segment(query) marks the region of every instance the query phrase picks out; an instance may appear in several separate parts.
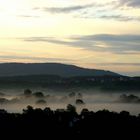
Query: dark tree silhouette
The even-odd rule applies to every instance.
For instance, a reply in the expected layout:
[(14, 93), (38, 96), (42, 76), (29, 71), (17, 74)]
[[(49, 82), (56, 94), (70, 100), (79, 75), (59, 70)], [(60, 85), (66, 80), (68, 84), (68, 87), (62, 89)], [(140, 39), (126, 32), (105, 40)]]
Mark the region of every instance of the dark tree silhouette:
[(30, 97), (32, 95), (32, 91), (30, 89), (26, 89), (24, 90), (24, 94), (26, 97)]
[(38, 98), (43, 98), (44, 96), (45, 95), (41, 92), (37, 92), (33, 93), (34, 96)]
[[(29, 106), (25, 109), (24, 109), (22, 114), (16, 113), (8, 113), (8, 112), (4, 110), (0, 110), (0, 126), (1, 138), (5, 138), (10, 135), (10, 138), (18, 138), (18, 140), (20, 135), (21, 137), (25, 139), (30, 138), (35, 138), (44, 139), (53, 138), (62, 139), (62, 138), (67, 139), (67, 138), (74, 139), (80, 139), (84, 138), (89, 139), (101, 139), (99, 138), (106, 139), (112, 139), (116, 138), (119, 139), (121, 138), (126, 139), (126, 137), (128, 137), (132, 139), (138, 139), (140, 127), (140, 115), (136, 116), (131, 116), (128, 111), (123, 111), (119, 113), (113, 112), (111, 112), (107, 110), (98, 111), (96, 112), (90, 111), (86, 108), (82, 110), (80, 114), (76, 114), (76, 108), (72, 105), (69, 104), (66, 110), (62, 109), (58, 109), (54, 111), (47, 107), (43, 110), (39, 108), (34, 109), (32, 106)], [(5, 133), (7, 134), (9, 135), (5, 135)]]
[(70, 112), (76, 112), (76, 107), (70, 104), (68, 104), (67, 107), (67, 111)]
[(85, 104), (83, 100), (81, 99), (76, 99), (76, 104), (79, 105), (84, 105)]
[(23, 109), (23, 113), (26, 114), (27, 114), (34, 111), (33, 107), (29, 105), (28, 105), (26, 109)]
[(6, 110), (2, 109), (0, 109), (0, 114), (7, 114), (8, 112)]
[(120, 100), (118, 101), (129, 103), (129, 102), (132, 103), (140, 103), (140, 98), (139, 97), (132, 94), (130, 95), (122, 94), (124, 95), (120, 95)]

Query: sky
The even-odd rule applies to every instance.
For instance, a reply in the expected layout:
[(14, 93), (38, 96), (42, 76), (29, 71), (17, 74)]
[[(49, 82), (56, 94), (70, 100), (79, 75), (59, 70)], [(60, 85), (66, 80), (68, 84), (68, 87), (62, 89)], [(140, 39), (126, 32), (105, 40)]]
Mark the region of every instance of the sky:
[(37, 63), (48, 62), (54, 62), (72, 64), (83, 67), (108, 70), (131, 76), (140, 76), (140, 0), (0, 0), (0, 63), (11, 62)]

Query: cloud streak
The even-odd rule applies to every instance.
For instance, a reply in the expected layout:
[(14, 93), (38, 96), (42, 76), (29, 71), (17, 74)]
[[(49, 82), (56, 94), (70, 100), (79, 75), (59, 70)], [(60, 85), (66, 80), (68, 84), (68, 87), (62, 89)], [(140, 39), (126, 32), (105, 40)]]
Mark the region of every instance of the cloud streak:
[(135, 21), (139, 22), (140, 21), (140, 17), (132, 16), (126, 16), (118, 14), (116, 15), (117, 14), (111, 15), (104, 14), (100, 15), (82, 15), (79, 17), (84, 18), (94, 19), (92, 18), (96, 19), (98, 18), (101, 19), (109, 20), (120, 21), (124, 22), (131, 21)]
[[(83, 5), (75, 5), (64, 7), (34, 7), (33, 10), (42, 10), (49, 13), (54, 14), (69, 14), (74, 13), (73, 17), (74, 16), (76, 18), (87, 18), (94, 19), (96, 18), (108, 20), (113, 20), (125, 22), (126, 21), (140, 21), (140, 16), (136, 16), (128, 14), (125, 14), (124, 13), (124, 7), (130, 7), (135, 8), (135, 7), (139, 8), (140, 6), (140, 1), (138, 0), (117, 0), (119, 1), (113, 0), (112, 1), (104, 3), (98, 2), (94, 2), (89, 4)], [(125, 9), (127, 13), (127, 10)], [(122, 11), (123, 8), (123, 13)]]
[(39, 18), (40, 16), (28, 15), (19, 15), (16, 17), (25, 18)]
[(8, 55), (6, 56), (5, 54), (4, 56), (0, 55), (0, 59), (3, 60), (11, 60), (9, 61), (14, 60), (18, 60), (16, 59), (21, 60), (29, 60), (34, 61), (49, 62), (55, 62), (59, 61), (66, 62), (75, 61), (71, 59), (58, 58), (54, 58), (40, 57), (26, 56), (22, 56)]
[(122, 15), (104, 15), (100, 16), (100, 18), (105, 19), (109, 19), (121, 21), (140, 21), (140, 17), (124, 16)]
[(122, 35), (104, 34), (99, 34), (97, 35), (91, 35), (75, 36), (67, 38), (67, 40), (54, 38), (46, 37), (37, 37), (23, 38), (24, 41), (37, 42), (48, 42), (53, 44), (64, 45), (68, 47), (68, 46), (73, 47), (77, 47), (88, 50), (93, 51), (105, 52), (109, 52), (117, 54), (140, 54), (140, 35), (130, 35), (126, 34)]
[(136, 66), (140, 67), (140, 63), (121, 63), (115, 62), (117, 63), (93, 63), (99, 66)]
[(75, 6), (63, 7), (44, 7), (43, 10), (47, 12), (54, 13), (58, 13), (56, 14), (61, 13), (69, 13), (77, 11), (82, 10), (89, 8), (93, 6), (93, 4), (89, 4), (87, 5), (79, 5)]
[(140, 6), (140, 0), (120, 0), (119, 2), (119, 6), (121, 6), (134, 7), (139, 8)]

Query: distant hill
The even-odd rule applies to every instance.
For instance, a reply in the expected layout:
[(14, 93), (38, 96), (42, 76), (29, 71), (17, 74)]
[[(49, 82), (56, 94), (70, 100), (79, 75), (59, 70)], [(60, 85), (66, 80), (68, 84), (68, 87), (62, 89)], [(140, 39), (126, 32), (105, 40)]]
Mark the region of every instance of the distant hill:
[(36, 75), (57, 75), (63, 77), (67, 77), (84, 76), (120, 76), (119, 74), (109, 71), (102, 70), (92, 69), (83, 68), (72, 65), (63, 64), (57, 63), (4, 63), (0, 64), (0, 75), (1, 77), (10, 76), (19, 76)]

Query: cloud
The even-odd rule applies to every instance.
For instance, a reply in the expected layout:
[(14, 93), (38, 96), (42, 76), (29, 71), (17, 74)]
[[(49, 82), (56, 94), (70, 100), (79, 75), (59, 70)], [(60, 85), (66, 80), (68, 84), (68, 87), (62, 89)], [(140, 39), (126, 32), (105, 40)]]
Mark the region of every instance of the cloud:
[(102, 14), (97, 14), (91, 15), (93, 14), (86, 15), (85, 13), (85, 16), (83, 12), (83, 15), (78, 16), (82, 18), (87, 18), (91, 19), (94, 18), (94, 19), (98, 18), (108, 20), (123, 21), (121, 22), (132, 21), (138, 21), (139, 22), (140, 21), (140, 17), (136, 16), (138, 17), (134, 16), (128, 16), (117, 14), (113, 14), (115, 15), (111, 14), (113, 15), (103, 14), (105, 13), (104, 10), (101, 10), (101, 12), (98, 12)]
[(139, 68), (140, 64), (140, 63), (119, 63), (115, 62), (117, 63), (93, 63), (99, 66), (138, 66)]
[(22, 40), (30, 42), (47, 42), (51, 43), (58, 44), (68, 45), (68, 43), (71, 43), (66, 41), (56, 39), (53, 37), (28, 37), (26, 38), (22, 38)]
[(105, 34), (100, 34), (96, 35), (91, 35), (78, 37), (72, 38), (75, 40), (79, 42), (80, 44), (81, 42), (82, 44), (83, 40), (86, 45), (86, 42), (90, 42), (91, 45), (90, 48), (93, 48), (94, 51), (94, 47), (96, 51), (108, 51), (113, 53), (124, 54), (135, 54), (140, 53), (140, 35), (121, 35)]
[(123, 6), (132, 7), (138, 7), (136, 8), (140, 7), (140, 0), (120, 0), (119, 2), (119, 6)]
[(0, 55), (1, 62), (3, 60), (8, 60), (13, 61), (18, 59), (19, 60), (29, 60), (34, 61), (49, 62), (55, 62), (59, 61), (66, 62), (75, 61), (71, 59), (58, 58), (54, 58), (40, 57), (26, 56), (22, 56), (8, 55)]
[(28, 15), (18, 15), (18, 17), (25, 18), (39, 18), (40, 16)]
[(68, 13), (77, 11), (81, 10), (86, 9), (93, 6), (93, 4), (90, 4), (86, 5), (79, 5), (75, 6), (63, 7), (44, 7), (43, 10), (47, 12), (54, 13)]
[(38, 7), (33, 7), (32, 10), (40, 10), (42, 8)]
[[(124, 14), (124, 11), (126, 10), (126, 13), (127, 13), (128, 8), (127, 11), (124, 7), (139, 7), (140, 5), (140, 0), (111, 0), (111, 1), (103, 3), (101, 2), (94, 2), (89, 4), (83, 5), (75, 5), (64, 7), (34, 7), (33, 10), (39, 10), (51, 13), (52, 14), (65, 14), (74, 13), (73, 17), (78, 18), (87, 18), (94, 19), (96, 18), (109, 20), (124, 21), (122, 22), (129, 21), (140, 21), (140, 16), (130, 15), (130, 14)], [(123, 13), (122, 11), (123, 9)]]
[(133, 41), (140, 42), (140, 35), (130, 35), (126, 34), (122, 35), (108, 34), (98, 34), (96, 35), (89, 35), (76, 37), (72, 37), (72, 39), (76, 39), (89, 40), (94, 40), (98, 41), (96, 40), (101, 41), (112, 41), (110, 42), (115, 41), (120, 42), (121, 41), (125, 41), (132, 42)]
[(104, 15), (100, 16), (100, 18), (105, 19), (111, 19), (121, 21), (140, 21), (140, 17), (124, 16), (122, 15)]
[(140, 54), (140, 35), (130, 35), (126, 34), (122, 35), (106, 34), (98, 34), (96, 35), (88, 35), (78, 36), (68, 37), (67, 40), (55, 38), (47, 37), (37, 37), (23, 38), (24, 41), (37, 42), (47, 42), (55, 44), (63, 45), (73, 47), (77, 47), (88, 50), (93, 51), (105, 52), (109, 52), (117, 54)]

